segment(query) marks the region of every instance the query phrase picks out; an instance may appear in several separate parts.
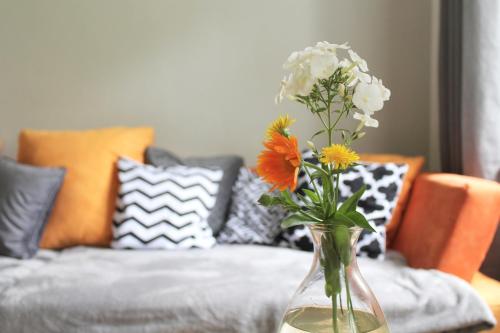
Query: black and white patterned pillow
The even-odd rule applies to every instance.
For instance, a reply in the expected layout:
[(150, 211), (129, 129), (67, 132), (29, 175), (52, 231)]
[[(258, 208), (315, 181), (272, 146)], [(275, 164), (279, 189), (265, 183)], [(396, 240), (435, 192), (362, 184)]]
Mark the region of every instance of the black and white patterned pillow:
[[(342, 175), (339, 185), (341, 202), (361, 188), (364, 183), (367, 189), (359, 201), (358, 209), (367, 219), (377, 232), (371, 233), (367, 231), (363, 231), (360, 236), (357, 249), (358, 255), (373, 258), (383, 259), (386, 247), (386, 233), (385, 226), (390, 220), (402, 186), (404, 176), (409, 168), (406, 164), (384, 163), (362, 163), (347, 170)], [(291, 247), (309, 251), (313, 249), (312, 239), (309, 230), (303, 226), (297, 226), (284, 231), (280, 236), (281, 242)], [(305, 172), (301, 171), (296, 192), (300, 193), (305, 189), (313, 189)], [(313, 158), (311, 151), (305, 151), (303, 157), (306, 161), (319, 165), (317, 159)], [(316, 182), (317, 187), (321, 188), (321, 184)]]
[(270, 245), (274, 244), (276, 237), (280, 234), (281, 230), (280, 224), (287, 214), (281, 207), (266, 207), (259, 205), (257, 201), (262, 194), (269, 191), (270, 186), (262, 181), (259, 176), (246, 168), (241, 168), (236, 182), (233, 188), (233, 193), (228, 220), (223, 228), (217, 238), (217, 243), (248, 244), (257, 244)]
[(177, 166), (166, 168), (141, 164), (129, 159), (121, 158), (118, 162), (118, 174), (120, 185), (117, 201), (117, 206), (113, 221), (113, 240), (111, 246), (115, 248), (150, 249), (168, 249), (209, 248), (215, 244), (215, 239), (207, 222), (207, 218), (215, 203), (216, 197), (223, 174), (222, 170), (213, 170), (205, 168), (185, 166)]

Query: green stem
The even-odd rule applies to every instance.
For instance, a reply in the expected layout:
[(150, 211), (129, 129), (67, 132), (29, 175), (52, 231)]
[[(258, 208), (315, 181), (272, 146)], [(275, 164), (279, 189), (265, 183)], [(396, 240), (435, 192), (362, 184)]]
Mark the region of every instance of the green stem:
[(328, 123), (328, 146), (331, 146), (332, 144), (332, 131), (335, 126), (335, 124), (332, 128), (331, 121), (331, 103), (328, 103), (327, 105)]
[(332, 319), (333, 329), (334, 333), (339, 333), (338, 323), (337, 312), (337, 301), (336, 294), (332, 295)]
[(339, 199), (339, 185), (340, 173), (338, 173), (335, 178), (336, 178), (335, 181), (334, 198), (334, 212), (338, 211), (337, 210), (338, 203)]
[[(339, 296), (339, 307), (342, 315), (344, 314), (344, 310), (342, 304), (342, 294), (340, 291)], [(347, 305), (348, 307), (348, 302)], [(348, 311), (348, 308), (347, 309)]]
[(307, 213), (302, 210), (297, 211), (298, 214), (301, 214), (308, 218), (309, 218), (313, 221), (318, 222), (322, 222), (323, 220), (313, 216)]
[(319, 190), (316, 185), (313, 179), (312, 178), (310, 173), (307, 167), (304, 166), (303, 168), (307, 174), (313, 186), (314, 190), (317, 195), (319, 200), (320, 200), (321, 204), (322, 207), (324, 212), (326, 212), (324, 204), (325, 203), (321, 200), (321, 196)]
[(355, 333), (359, 331), (359, 328), (357, 327), (357, 323), (355, 319), (355, 314), (352, 303), (352, 298), (351, 298), (349, 282), (347, 272), (347, 268), (344, 264), (344, 281), (346, 289), (346, 294), (349, 320), (351, 321), (351, 326), (355, 329)]
[(328, 127), (328, 126), (323, 119), (320, 114), (321, 113), (317, 113), (318, 116), (326, 130), (330, 129)]

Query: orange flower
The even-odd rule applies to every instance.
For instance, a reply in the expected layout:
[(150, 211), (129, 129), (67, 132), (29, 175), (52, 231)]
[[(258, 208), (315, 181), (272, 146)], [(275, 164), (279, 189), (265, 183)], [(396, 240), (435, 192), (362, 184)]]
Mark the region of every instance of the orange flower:
[(278, 188), (281, 192), (289, 188), (292, 192), (296, 188), (299, 169), (301, 161), (301, 156), (298, 147), (297, 138), (293, 136), (286, 137), (278, 133), (273, 133), (270, 139), (263, 143), (267, 149), (261, 152), (258, 157), (257, 168), (257, 172), (264, 181), (274, 186), (270, 190), (271, 192)]

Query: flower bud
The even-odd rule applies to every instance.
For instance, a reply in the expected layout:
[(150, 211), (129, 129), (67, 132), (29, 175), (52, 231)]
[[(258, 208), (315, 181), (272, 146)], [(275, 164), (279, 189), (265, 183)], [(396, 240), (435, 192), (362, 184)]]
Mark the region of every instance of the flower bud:
[(343, 97), (345, 96), (345, 85), (341, 83), (340, 83), (338, 87), (338, 94)]
[(310, 149), (315, 150), (315, 146), (313, 142), (311, 141), (307, 141), (307, 144)]
[(365, 122), (364, 121), (360, 121), (360, 122), (357, 127), (355, 131), (356, 132), (360, 132), (363, 128), (365, 126)]

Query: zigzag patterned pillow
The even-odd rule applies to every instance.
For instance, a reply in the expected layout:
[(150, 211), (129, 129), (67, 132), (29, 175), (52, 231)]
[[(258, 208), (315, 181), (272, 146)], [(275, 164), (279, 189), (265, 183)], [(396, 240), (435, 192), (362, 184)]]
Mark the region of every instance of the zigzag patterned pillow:
[(113, 221), (113, 240), (111, 246), (115, 248), (150, 249), (166, 249), (211, 248), (215, 243), (215, 239), (207, 222), (207, 218), (215, 203), (216, 197), (223, 174), (222, 170), (213, 170), (199, 167), (179, 166), (164, 168), (141, 164), (126, 158), (121, 158), (118, 162), (118, 174), (120, 186), (117, 202), (117, 207)]

